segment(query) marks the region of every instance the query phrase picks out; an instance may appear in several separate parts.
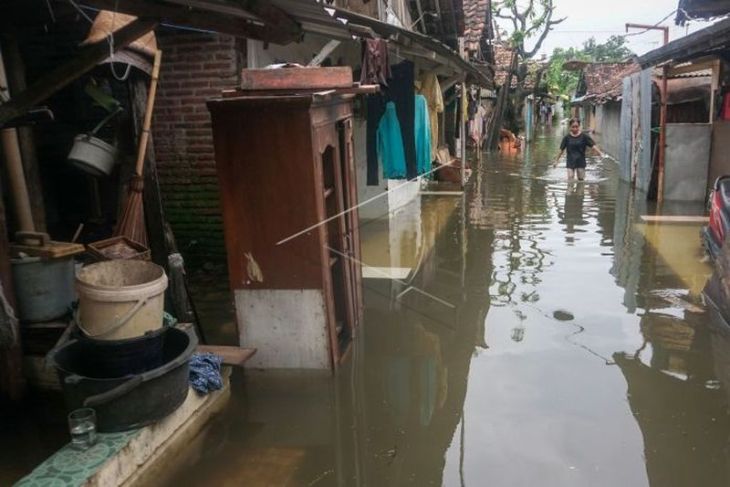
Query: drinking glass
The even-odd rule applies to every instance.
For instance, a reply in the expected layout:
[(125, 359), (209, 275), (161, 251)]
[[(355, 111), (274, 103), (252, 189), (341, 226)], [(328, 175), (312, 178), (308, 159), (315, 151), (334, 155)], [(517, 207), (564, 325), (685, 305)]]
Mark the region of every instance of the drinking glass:
[(81, 408), (73, 411), (68, 415), (68, 421), (71, 438), (71, 443), (73, 447), (82, 450), (88, 449), (96, 443), (96, 414), (93, 408)]

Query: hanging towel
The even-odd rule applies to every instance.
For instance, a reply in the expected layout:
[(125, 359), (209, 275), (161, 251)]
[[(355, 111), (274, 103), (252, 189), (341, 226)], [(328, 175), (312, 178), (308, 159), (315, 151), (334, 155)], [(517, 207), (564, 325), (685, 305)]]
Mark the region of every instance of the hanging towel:
[(415, 95), (415, 137), (416, 151), (417, 169), (418, 175), (422, 175), (431, 171), (432, 159), (432, 141), (431, 122), (429, 116), (429, 109), (426, 97), (422, 95)]
[(388, 102), (385, 107), (385, 112), (380, 121), (377, 134), (378, 157), (383, 168), (384, 179), (403, 179), (406, 175), (406, 161), (403, 146), (403, 138), (395, 104), (392, 102)]
[(444, 104), (442, 92), (437, 76), (432, 73), (428, 73), (421, 76), (420, 81), (421, 86), (420, 93), (425, 96), (428, 103), (430, 121), (431, 143), (431, 159), (434, 160), (437, 158), (437, 151), (439, 144), (439, 122), (438, 114), (444, 112)]
[(387, 42), (383, 39), (365, 39), (362, 43), (362, 55), (361, 84), (379, 84), (387, 86), (387, 79), (391, 77), (391, 72), (388, 57), (388, 49)]

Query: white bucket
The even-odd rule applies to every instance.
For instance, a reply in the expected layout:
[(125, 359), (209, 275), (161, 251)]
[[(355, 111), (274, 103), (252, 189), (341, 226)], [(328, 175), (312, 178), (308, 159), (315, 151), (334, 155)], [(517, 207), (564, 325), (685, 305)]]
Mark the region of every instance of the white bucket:
[(118, 340), (139, 337), (162, 326), (164, 307), (164, 293), (168, 285), (168, 280), (163, 268), (150, 262), (133, 260), (112, 260), (85, 266), (76, 274), (76, 287), (79, 298), (78, 323), (79, 327), (88, 337), (103, 340)]

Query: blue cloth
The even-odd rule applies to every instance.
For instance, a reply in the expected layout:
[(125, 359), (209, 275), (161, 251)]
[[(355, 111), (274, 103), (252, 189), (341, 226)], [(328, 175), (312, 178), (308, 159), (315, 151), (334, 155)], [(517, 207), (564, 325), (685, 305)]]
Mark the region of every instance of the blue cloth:
[(417, 170), (418, 176), (430, 172), (432, 165), (431, 131), (431, 127), (429, 115), (428, 103), (424, 95), (415, 95), (415, 138), (416, 152)]
[(393, 102), (388, 102), (385, 108), (385, 112), (380, 121), (377, 134), (378, 150), (378, 157), (383, 168), (384, 179), (403, 179), (406, 175), (406, 164), (401, 127), (397, 116), (396, 107)]
[(221, 389), (223, 386), (223, 382), (221, 374), (221, 365), (223, 360), (220, 356), (210, 353), (195, 353), (191, 358), (189, 364), (189, 382), (193, 389), (199, 393), (205, 395), (212, 391)]

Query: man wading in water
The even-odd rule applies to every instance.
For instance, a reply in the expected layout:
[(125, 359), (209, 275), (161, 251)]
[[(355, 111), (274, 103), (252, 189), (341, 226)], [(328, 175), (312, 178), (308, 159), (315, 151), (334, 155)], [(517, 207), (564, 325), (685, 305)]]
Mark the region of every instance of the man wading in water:
[(578, 179), (582, 182), (585, 178), (586, 158), (586, 149), (591, 147), (598, 156), (604, 157), (603, 153), (594, 142), (591, 137), (583, 133), (580, 128), (580, 122), (576, 117), (569, 121), (570, 133), (564, 137), (560, 147), (561, 151), (553, 166), (556, 167), (563, 155), (567, 150), (567, 159), (568, 179), (573, 180), (577, 174)]

